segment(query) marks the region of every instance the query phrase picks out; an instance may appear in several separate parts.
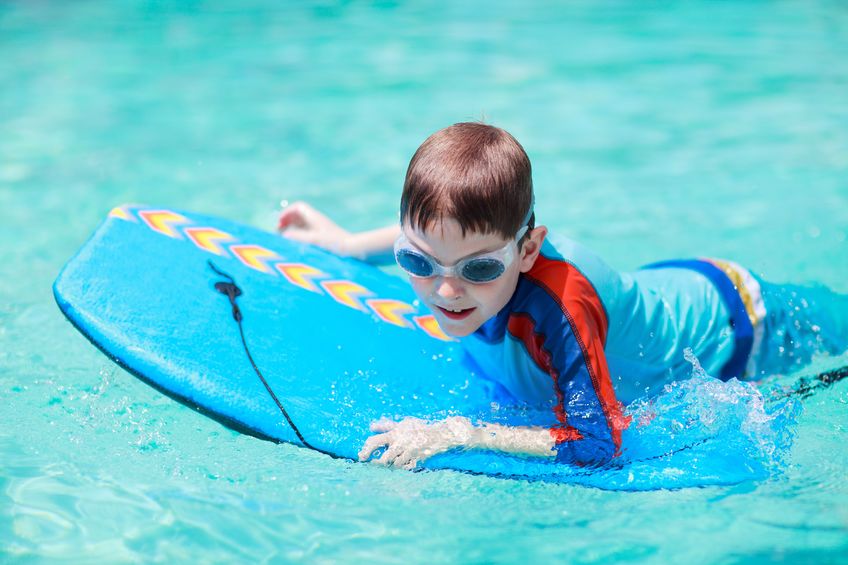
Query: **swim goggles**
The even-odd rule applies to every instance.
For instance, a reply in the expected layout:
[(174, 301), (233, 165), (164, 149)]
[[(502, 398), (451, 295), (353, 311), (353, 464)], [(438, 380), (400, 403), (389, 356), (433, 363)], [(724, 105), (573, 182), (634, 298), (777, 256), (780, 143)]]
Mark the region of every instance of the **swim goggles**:
[(532, 204), (522, 226), (517, 233), (514, 239), (498, 250), (487, 252), (460, 260), (452, 266), (444, 266), (412, 244), (402, 232), (394, 245), (394, 253), (397, 264), (412, 277), (425, 278), (437, 276), (444, 277), (449, 276), (459, 278), (473, 284), (479, 284), (493, 281), (501, 276), (512, 263), (518, 248), (517, 244), (529, 229), (529, 221), (534, 210)]

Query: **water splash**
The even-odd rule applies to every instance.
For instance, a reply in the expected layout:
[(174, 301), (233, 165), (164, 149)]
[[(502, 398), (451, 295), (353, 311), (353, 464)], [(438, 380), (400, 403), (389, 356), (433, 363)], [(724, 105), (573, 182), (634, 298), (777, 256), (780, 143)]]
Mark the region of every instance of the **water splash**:
[[(624, 411), (632, 423), (622, 434), (622, 454), (601, 468), (584, 468), (531, 458), (487, 454), (474, 451), (436, 456), (430, 462), (435, 468), (444, 467), (482, 471), (488, 474), (585, 485), (610, 490), (651, 490), (738, 484), (743, 482), (763, 480), (781, 473), (785, 467), (784, 460), (792, 443), (801, 406), (799, 399), (793, 396), (770, 402), (754, 384), (735, 379), (725, 382), (707, 374), (694, 354), (687, 350), (685, 354), (692, 367), (691, 378), (668, 384), (661, 393), (635, 401)], [(525, 406), (500, 406), (481, 419), (511, 425), (534, 423), (541, 426), (550, 412)]]
[(785, 398), (780, 401), (767, 403), (761, 391), (751, 383), (732, 379), (726, 382), (712, 377), (706, 373), (691, 350), (687, 349), (684, 357), (693, 365), (690, 379), (671, 383), (658, 396), (638, 400), (629, 406), (626, 413), (633, 418), (633, 425), (624, 433), (625, 459), (630, 469), (629, 483), (638, 482), (647, 487), (661, 488), (713, 484), (729, 484), (765, 478), (781, 470), (794, 436), (794, 429), (802, 404), (795, 398)]

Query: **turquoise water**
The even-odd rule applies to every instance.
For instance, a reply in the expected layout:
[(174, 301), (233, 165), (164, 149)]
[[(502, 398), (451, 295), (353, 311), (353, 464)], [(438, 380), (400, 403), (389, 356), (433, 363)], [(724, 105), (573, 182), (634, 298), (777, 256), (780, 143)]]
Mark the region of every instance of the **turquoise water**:
[[(848, 11), (841, 2), (627, 2), (399, 4), (126, 1), (122, 2), (0, 2), (0, 533), (0, 562), (369, 561), (509, 562), (553, 558), (569, 562), (832, 563), (848, 561), (848, 451), (844, 446), (848, 389), (843, 383), (795, 405), (775, 433), (746, 432), (765, 467), (741, 472), (735, 484), (639, 492), (606, 491), (587, 484), (530, 483), (442, 472), (413, 474), (336, 461), (304, 450), (238, 435), (166, 398), (114, 366), (66, 323), (52, 300), (50, 285), (61, 267), (117, 202), (142, 202), (215, 214), (271, 229), (279, 200), (307, 199), (352, 230), (392, 222), (407, 160), (426, 134), (455, 121), (484, 118), (515, 133), (533, 159), (540, 221), (591, 246), (617, 268), (628, 269), (660, 258), (699, 255), (731, 257), (774, 281), (819, 282), (848, 293)], [(704, 426), (756, 423), (759, 412), (750, 392), (725, 388), (708, 397), (689, 396)], [(810, 371), (773, 378), (782, 384), (848, 360), (820, 358)], [(678, 409), (674, 390), (663, 399)], [(784, 448), (769, 454), (770, 441)]]

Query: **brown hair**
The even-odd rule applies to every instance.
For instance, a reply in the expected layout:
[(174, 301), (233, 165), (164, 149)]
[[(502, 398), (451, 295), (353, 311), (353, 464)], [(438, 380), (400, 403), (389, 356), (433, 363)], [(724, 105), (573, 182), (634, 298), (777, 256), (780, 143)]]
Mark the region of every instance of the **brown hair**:
[(481, 123), (459, 123), (438, 131), (427, 138), (412, 157), (407, 172), (400, 204), (401, 224), (408, 222), (415, 228), (426, 229), (446, 218), (452, 218), (460, 224), (463, 234), (469, 231), (498, 234), (505, 239), (512, 238), (520, 228), (532, 204), (533, 192), (530, 161), (521, 145), (505, 130)]

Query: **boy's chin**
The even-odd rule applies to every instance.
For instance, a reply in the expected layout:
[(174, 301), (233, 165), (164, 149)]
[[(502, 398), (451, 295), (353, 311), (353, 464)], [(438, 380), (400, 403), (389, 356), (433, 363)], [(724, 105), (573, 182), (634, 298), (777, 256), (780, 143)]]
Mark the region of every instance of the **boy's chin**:
[(442, 328), (445, 333), (450, 336), (455, 338), (459, 338), (466, 337), (474, 333), (477, 328), (472, 328), (468, 329), (464, 328), (456, 329), (458, 328), (448, 328), (443, 326)]
[(459, 323), (447, 319), (443, 316), (439, 316), (439, 324), (442, 330), (447, 334), (452, 337), (460, 338), (469, 336), (479, 329), (481, 324), (470, 320), (466, 320)]

